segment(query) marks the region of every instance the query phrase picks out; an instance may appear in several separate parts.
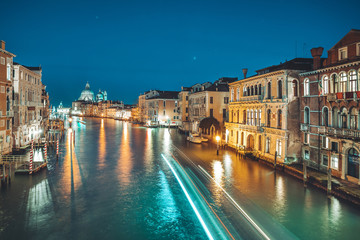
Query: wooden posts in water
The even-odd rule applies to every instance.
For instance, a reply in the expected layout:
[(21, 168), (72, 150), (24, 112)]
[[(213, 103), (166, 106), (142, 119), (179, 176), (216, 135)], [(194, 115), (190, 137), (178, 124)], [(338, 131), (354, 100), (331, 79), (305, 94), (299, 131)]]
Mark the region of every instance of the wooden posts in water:
[(332, 178), (331, 172), (332, 172), (331, 168), (329, 168), (327, 174), (328, 172), (327, 177), (327, 193), (330, 194), (331, 194), (331, 193), (332, 184), (331, 186)]
[(306, 186), (307, 178), (307, 164), (304, 160), (303, 163), (303, 174), (304, 186)]
[(47, 161), (47, 144), (45, 141), (44, 150), (44, 159), (46, 163)]
[(31, 144), (30, 157), (29, 170), (29, 174), (32, 174), (33, 166), (33, 141), (32, 139)]

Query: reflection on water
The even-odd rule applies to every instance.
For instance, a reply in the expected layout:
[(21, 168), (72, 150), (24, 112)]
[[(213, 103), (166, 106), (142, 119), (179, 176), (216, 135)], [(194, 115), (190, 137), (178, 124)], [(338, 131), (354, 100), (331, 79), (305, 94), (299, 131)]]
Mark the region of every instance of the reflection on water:
[(99, 148), (99, 167), (102, 168), (103, 168), (105, 164), (106, 148), (105, 128), (104, 125), (104, 119), (101, 119), (100, 129), (99, 134), (98, 142)]
[(118, 171), (118, 176), (119, 180), (123, 187), (131, 183), (131, 179), (132, 161), (133, 161), (132, 156), (132, 152), (130, 148), (130, 140), (128, 134), (128, 124), (127, 122), (123, 122), (121, 144), (119, 148), (119, 154), (118, 152), (119, 157), (117, 165)]

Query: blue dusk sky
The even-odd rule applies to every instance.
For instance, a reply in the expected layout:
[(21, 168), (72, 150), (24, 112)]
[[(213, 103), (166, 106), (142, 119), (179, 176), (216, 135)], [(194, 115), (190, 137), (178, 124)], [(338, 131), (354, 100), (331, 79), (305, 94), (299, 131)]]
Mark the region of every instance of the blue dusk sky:
[(6, 49), (18, 56), (13, 60), (25, 66), (37, 66), (41, 64), (43, 71), (42, 81), (46, 85), (52, 105), (58, 105), (61, 100), (67, 107), (79, 96), (87, 81), (96, 94), (99, 89), (106, 90), (110, 100), (121, 100), (129, 104), (135, 103), (139, 94), (151, 89), (168, 90), (180, 90), (182, 86), (187, 86), (208, 81), (212, 82), (221, 77), (238, 77), (242, 80), (242, 68), (249, 68), (248, 76), (255, 74), (255, 70), (279, 63), (297, 57), (311, 57), (310, 48), (321, 46), (325, 48), (324, 54), (352, 29), (360, 29), (360, 1), (225, 1), (185, 1), (131, 1), (66, 1), (2, 1), (0, 19), (0, 39), (6, 41)]

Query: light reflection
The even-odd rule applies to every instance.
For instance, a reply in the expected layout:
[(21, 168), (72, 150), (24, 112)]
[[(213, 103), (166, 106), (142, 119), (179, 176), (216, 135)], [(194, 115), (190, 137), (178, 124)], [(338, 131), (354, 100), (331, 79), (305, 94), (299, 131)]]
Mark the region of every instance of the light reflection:
[(227, 179), (232, 179), (232, 160), (229, 154), (226, 154), (224, 157), (224, 165), (225, 175)]
[(127, 122), (123, 122), (123, 127), (121, 145), (119, 149), (119, 156), (117, 168), (118, 172), (118, 177), (123, 186), (126, 185), (130, 184), (131, 180), (130, 178), (131, 174), (132, 166), (132, 152), (130, 146), (130, 140), (128, 136), (128, 127), (129, 127)]
[(217, 160), (214, 160), (212, 163), (213, 172), (213, 176), (216, 182), (213, 182), (212, 183), (213, 185), (214, 199), (217, 204), (219, 204), (221, 203), (222, 195), (223, 197), (222, 191), (218, 186), (216, 183), (217, 182), (220, 186), (223, 186), (223, 180), (224, 170), (221, 162)]
[(170, 152), (171, 138), (171, 136), (169, 130), (165, 130), (163, 131), (164, 133), (163, 150), (163, 154), (164, 153), (166, 154)]
[(280, 176), (281, 177), (276, 178), (275, 187), (275, 194), (274, 209), (279, 217), (281, 218), (285, 217), (284, 215), (286, 211), (285, 210), (287, 207), (286, 190), (284, 187), (284, 178)]
[(153, 164), (153, 149), (152, 134), (152, 130), (151, 128), (147, 128), (146, 132), (145, 145), (145, 151), (144, 158), (146, 170), (148, 172), (152, 172)]
[(54, 210), (53, 201), (51, 190), (47, 179), (44, 180), (32, 187), (29, 191), (27, 199), (26, 212), (27, 223), (30, 230), (36, 230), (37, 228), (41, 229), (47, 225), (49, 221), (53, 220), (55, 216)]
[(105, 165), (106, 147), (105, 129), (104, 126), (104, 119), (101, 119), (100, 129), (99, 134), (99, 141), (98, 139), (99, 145), (99, 154), (98, 159), (99, 157), (99, 162), (98, 166), (101, 168), (103, 168)]

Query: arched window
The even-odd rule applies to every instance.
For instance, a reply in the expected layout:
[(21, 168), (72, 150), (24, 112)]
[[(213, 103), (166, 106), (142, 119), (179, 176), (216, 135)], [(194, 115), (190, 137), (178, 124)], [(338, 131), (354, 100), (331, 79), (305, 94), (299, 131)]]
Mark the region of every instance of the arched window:
[(243, 124), (246, 124), (246, 110), (243, 110)]
[(6, 111), (10, 111), (10, 100), (8, 95), (6, 99), (7, 100), (6, 105)]
[(358, 110), (353, 107), (350, 111), (350, 128), (356, 130), (358, 125)]
[(258, 89), (257, 85), (255, 85), (254, 90), (254, 94), (257, 95), (258, 95)]
[(310, 86), (309, 79), (305, 79), (304, 82), (304, 96), (306, 96), (310, 95)]
[(339, 112), (337, 108), (335, 106), (332, 110), (332, 127), (336, 127), (335, 128), (339, 127)]
[(244, 145), (244, 132), (241, 132), (241, 145)]
[(251, 96), (255, 95), (254, 94), (254, 88), (255, 87), (251, 86)]
[(10, 64), (7, 64), (7, 80), (11, 80), (11, 68)]
[(278, 112), (278, 116), (276, 117), (278, 117), (278, 121), (276, 122), (278, 122), (278, 126), (277, 126), (280, 130), (282, 127), (282, 112), (279, 108)]
[(328, 87), (328, 83), (329, 81), (328, 76), (324, 76), (322, 80), (322, 94), (328, 94), (329, 92)]
[(231, 88), (231, 102), (235, 101), (234, 100), (234, 88)]
[(276, 143), (276, 148), (277, 156), (280, 157), (281, 157), (282, 153), (282, 144), (280, 139), (278, 139)]
[(282, 99), (282, 82), (280, 79), (278, 82), (278, 98), (281, 99)]
[(339, 87), (338, 78), (336, 74), (332, 74), (334, 75), (331, 75), (331, 93), (335, 93), (339, 92)]
[(268, 153), (270, 152), (270, 138), (266, 138), (266, 150), (265, 148), (267, 154)]
[(348, 113), (346, 108), (342, 108), (340, 114), (340, 127), (343, 128), (348, 128)]
[(304, 114), (304, 123), (306, 124), (310, 124), (310, 109), (307, 107), (305, 107)]
[(252, 109), (251, 111), (251, 120), (250, 125), (254, 125), (254, 113)]
[(243, 87), (243, 96), (247, 96), (247, 94), (246, 87)]
[(241, 100), (240, 99), (240, 88), (237, 88), (237, 101)]
[(345, 72), (341, 72), (343, 73), (340, 73), (340, 92), (346, 92), (347, 90), (347, 76)]
[(250, 125), (250, 112), (251, 111), (247, 110), (247, 125)]
[(298, 97), (298, 84), (297, 80), (293, 80), (292, 82), (293, 92), (294, 97)]
[(325, 126), (329, 126), (329, 112), (327, 107), (324, 107), (323, 110), (322, 115), (323, 113), (322, 121), (323, 119), (322, 125)]
[(258, 113), (256, 109), (255, 112), (255, 118), (254, 125), (257, 126), (258, 124)]
[(262, 149), (262, 141), (261, 143), (262, 139), (260, 134), (258, 138), (258, 150), (261, 151)]
[(259, 110), (259, 118), (258, 125), (261, 126), (261, 110)]
[(271, 99), (271, 82), (268, 82), (268, 86), (267, 91), (268, 89), (267, 98), (270, 99)]
[(270, 108), (267, 112), (267, 127), (270, 127), (271, 125), (271, 112)]
[(358, 87), (357, 86), (357, 75), (355, 70), (351, 70), (349, 73), (349, 90), (350, 92), (354, 92), (357, 91)]
[(261, 85), (260, 83), (258, 86), (258, 95), (261, 95), (262, 94)]

